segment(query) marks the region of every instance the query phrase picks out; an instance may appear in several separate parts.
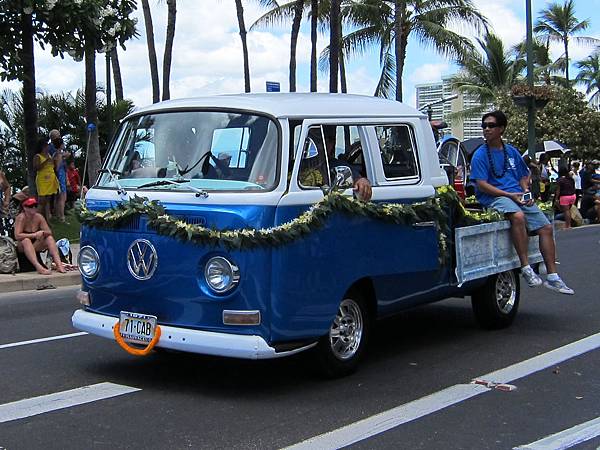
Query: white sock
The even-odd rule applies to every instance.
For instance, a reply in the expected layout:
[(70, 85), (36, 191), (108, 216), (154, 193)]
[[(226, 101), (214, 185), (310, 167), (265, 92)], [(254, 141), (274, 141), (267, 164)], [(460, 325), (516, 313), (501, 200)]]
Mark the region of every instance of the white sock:
[(548, 273), (547, 276), (547, 280), (552, 281), (556, 281), (560, 279), (560, 278), (557, 273)]
[(521, 268), (521, 272), (528, 271), (526, 270), (531, 269), (531, 266), (528, 264), (522, 267)]

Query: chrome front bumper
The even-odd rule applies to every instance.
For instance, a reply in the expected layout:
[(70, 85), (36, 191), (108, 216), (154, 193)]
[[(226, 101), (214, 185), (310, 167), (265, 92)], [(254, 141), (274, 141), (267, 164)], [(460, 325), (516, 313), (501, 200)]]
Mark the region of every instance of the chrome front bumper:
[[(271, 359), (291, 355), (312, 347), (316, 344), (312, 344), (286, 352), (276, 352), (262, 337), (253, 335), (240, 335), (188, 329), (160, 325), (161, 331), (161, 336), (156, 346), (158, 347), (186, 352), (246, 359)], [(73, 326), (77, 329), (95, 335), (114, 340), (113, 327), (118, 319), (113, 317), (85, 311), (80, 309), (74, 312), (72, 319)]]

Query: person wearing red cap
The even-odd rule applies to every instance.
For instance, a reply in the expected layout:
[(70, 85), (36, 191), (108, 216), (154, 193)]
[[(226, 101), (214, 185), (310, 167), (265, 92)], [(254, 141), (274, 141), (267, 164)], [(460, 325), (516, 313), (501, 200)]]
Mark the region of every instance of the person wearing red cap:
[(17, 216), (15, 220), (15, 237), (17, 241), (17, 247), (18, 251), (25, 254), (27, 258), (36, 269), (38, 273), (45, 275), (50, 275), (51, 271), (40, 264), (37, 258), (37, 253), (47, 249), (49, 252), (56, 266), (56, 270), (62, 273), (66, 272), (63, 264), (60, 258), (57, 246), (50, 229), (43, 215), (37, 212), (37, 200), (34, 198), (28, 198), (21, 202), (22, 211)]

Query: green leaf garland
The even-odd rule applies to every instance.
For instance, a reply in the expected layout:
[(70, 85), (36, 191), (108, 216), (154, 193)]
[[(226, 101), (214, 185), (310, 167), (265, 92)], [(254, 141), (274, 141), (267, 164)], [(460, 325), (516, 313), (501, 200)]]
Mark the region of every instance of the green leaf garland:
[(277, 226), (265, 229), (253, 229), (217, 230), (193, 224), (171, 217), (159, 201), (150, 201), (146, 198), (136, 196), (119, 204), (115, 207), (104, 211), (91, 211), (82, 203), (78, 209), (79, 219), (82, 224), (97, 228), (116, 229), (126, 224), (136, 215), (147, 215), (148, 225), (161, 235), (173, 237), (184, 241), (212, 246), (223, 246), (228, 249), (240, 250), (261, 247), (278, 247), (295, 241), (311, 233), (324, 225), (332, 213), (339, 212), (350, 215), (368, 217), (390, 223), (401, 225), (410, 225), (420, 222), (432, 221), (438, 224), (439, 236), (440, 257), (445, 259), (447, 248), (446, 238), (450, 235), (448, 214), (452, 214), (455, 223), (462, 225), (492, 221), (502, 219), (501, 215), (486, 213), (476, 214), (465, 210), (453, 188), (448, 185), (436, 189), (436, 197), (427, 201), (410, 204), (365, 202), (347, 197), (336, 191), (326, 194), (323, 198), (294, 220)]

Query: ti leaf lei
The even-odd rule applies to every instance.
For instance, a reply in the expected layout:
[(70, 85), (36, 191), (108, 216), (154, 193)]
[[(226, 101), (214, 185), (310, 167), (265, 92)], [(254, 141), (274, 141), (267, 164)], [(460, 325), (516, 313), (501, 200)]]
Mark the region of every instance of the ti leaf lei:
[(453, 188), (449, 186), (444, 186), (437, 189), (435, 198), (411, 204), (364, 202), (347, 197), (336, 191), (331, 192), (294, 220), (268, 229), (255, 229), (217, 230), (186, 222), (170, 216), (163, 205), (158, 201), (136, 196), (119, 204), (113, 208), (102, 211), (90, 211), (83, 203), (78, 208), (79, 220), (83, 225), (98, 228), (113, 229), (121, 227), (137, 215), (147, 215), (148, 225), (159, 234), (198, 244), (217, 246), (221, 245), (229, 249), (250, 249), (260, 247), (277, 247), (298, 240), (324, 225), (330, 215), (335, 212), (372, 218), (400, 225), (410, 225), (420, 222), (432, 221), (438, 224), (440, 255), (445, 255), (447, 248), (446, 240), (449, 233), (449, 224), (448, 215), (452, 213), (455, 223), (463, 225), (493, 221), (503, 219), (499, 214), (482, 213), (477, 216), (465, 210)]

